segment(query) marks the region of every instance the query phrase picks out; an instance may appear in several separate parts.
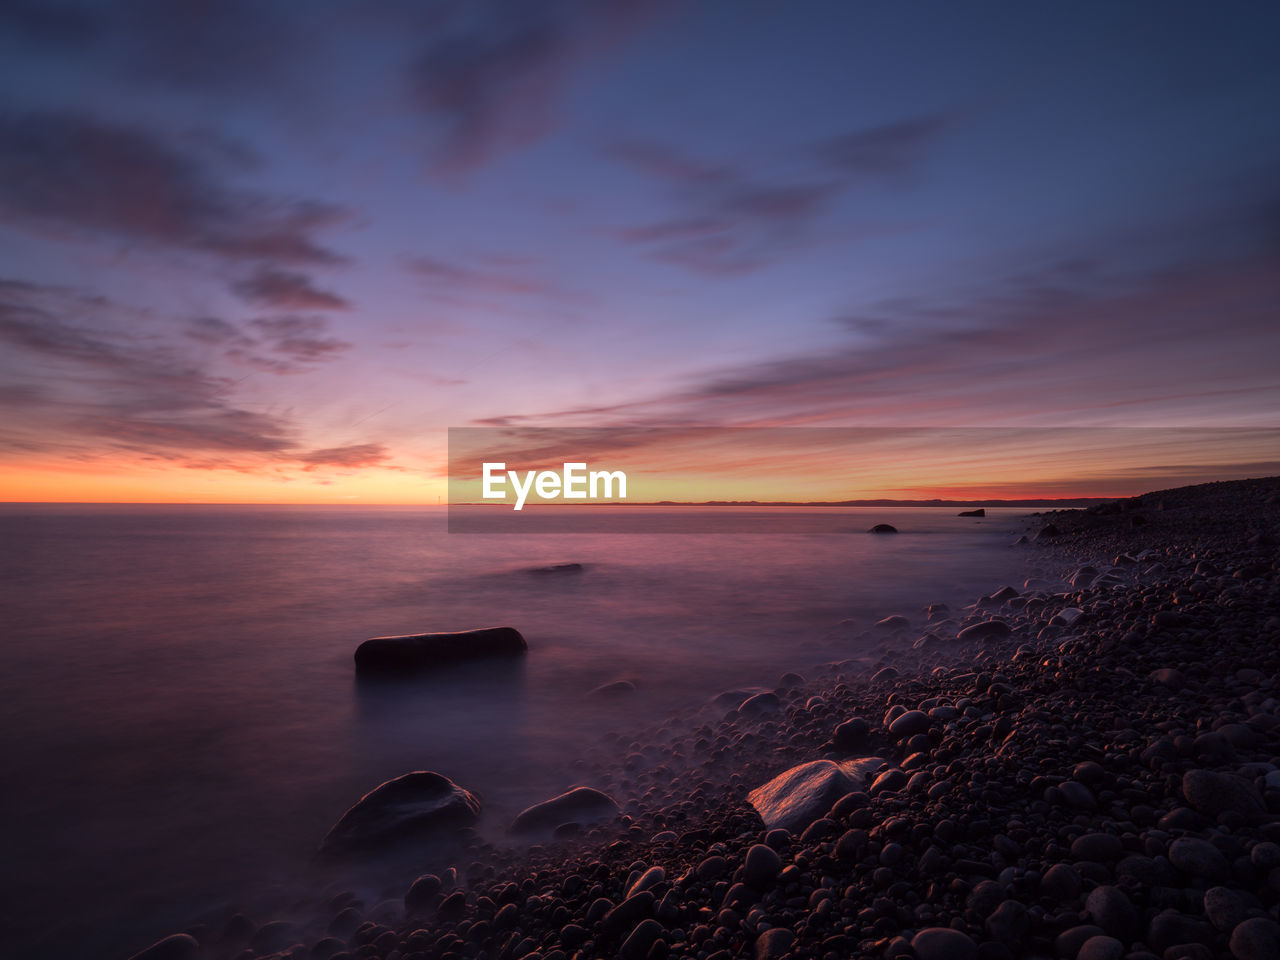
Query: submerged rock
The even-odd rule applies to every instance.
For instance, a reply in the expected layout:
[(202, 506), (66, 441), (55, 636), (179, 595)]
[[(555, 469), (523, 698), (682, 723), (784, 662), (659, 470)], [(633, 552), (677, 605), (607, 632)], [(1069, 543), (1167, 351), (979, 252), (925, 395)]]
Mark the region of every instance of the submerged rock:
[(632, 680), (620, 679), (599, 685), (589, 692), (588, 696), (595, 698), (611, 698), (617, 696), (636, 692), (637, 686)]
[(495, 627), (458, 632), (380, 637), (367, 640), (356, 649), (354, 657), (357, 670), (361, 672), (398, 674), (475, 659), (499, 656), (517, 656), (526, 653), (527, 645), (522, 635), (512, 627)]
[(199, 950), (199, 944), (194, 938), (187, 934), (175, 934), (164, 938), (131, 957), (130, 960), (190, 960), (196, 956)]
[(594, 788), (578, 787), (551, 799), (531, 806), (520, 813), (510, 826), (510, 832), (519, 833), (549, 831), (568, 823), (586, 824), (611, 819), (620, 813), (619, 805), (608, 795)]
[(430, 771), (414, 771), (383, 783), (362, 798), (345, 813), (331, 829), (321, 844), (321, 853), (340, 853), (380, 846), (396, 839), (430, 833), (436, 829), (471, 824), (478, 817), (481, 805), (477, 797), (440, 774)]
[(805, 827), (826, 814), (837, 801), (848, 794), (866, 790), (866, 776), (884, 763), (878, 757), (839, 763), (828, 760), (816, 760), (791, 768), (750, 793), (747, 798), (769, 829), (779, 827), (794, 831)]

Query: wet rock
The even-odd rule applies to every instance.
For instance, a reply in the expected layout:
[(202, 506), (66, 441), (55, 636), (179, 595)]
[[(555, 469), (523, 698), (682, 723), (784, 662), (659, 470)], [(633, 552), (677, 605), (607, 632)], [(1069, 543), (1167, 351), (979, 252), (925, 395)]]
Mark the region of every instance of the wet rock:
[(495, 627), (460, 632), (411, 635), (373, 638), (360, 644), (354, 655), (357, 672), (375, 674), (402, 674), (475, 659), (524, 655), (527, 650), (526, 640), (512, 627)]
[(1206, 890), (1204, 897), (1204, 911), (1211, 924), (1219, 931), (1229, 933), (1247, 917), (1248, 909), (1243, 899), (1229, 888), (1218, 886)]
[(478, 818), (481, 804), (477, 797), (438, 773), (419, 770), (384, 782), (354, 804), (329, 831), (321, 845), (322, 853), (335, 854), (376, 848), (396, 840), (471, 824)]
[(509, 828), (512, 833), (527, 833), (549, 831), (567, 823), (589, 824), (612, 819), (620, 813), (619, 805), (611, 797), (599, 790), (588, 787), (578, 787), (551, 799), (528, 807), (517, 816)]
[(770, 847), (762, 844), (755, 844), (748, 850), (744, 864), (744, 882), (757, 889), (764, 889), (773, 884), (782, 867), (780, 856)]
[(611, 698), (636, 692), (637, 686), (632, 680), (620, 679), (602, 684), (596, 687), (589, 692), (588, 696), (592, 698)]
[(663, 927), (656, 920), (646, 919), (637, 924), (624, 941), (620, 952), (623, 960), (645, 960), (652, 946), (661, 939), (664, 933)]
[(1186, 772), (1182, 780), (1182, 791), (1189, 805), (1198, 812), (1215, 819), (1223, 813), (1234, 813), (1247, 818), (1266, 814), (1266, 808), (1252, 783), (1238, 776), (1206, 770), (1197, 769)]
[(755, 954), (756, 960), (773, 960), (787, 956), (795, 939), (795, 935), (790, 929), (782, 928), (773, 928), (764, 932), (757, 940), (755, 946)]
[(1006, 900), (986, 919), (985, 928), (989, 935), (998, 940), (1011, 946), (1021, 943), (1026, 937), (1030, 928), (1030, 921), (1025, 905), (1015, 900)]
[(1049, 868), (1043, 875), (1040, 884), (1040, 889), (1043, 895), (1057, 901), (1068, 904), (1073, 903), (1082, 891), (1082, 881), (1077, 871), (1068, 864), (1057, 864)]
[(861, 750), (866, 747), (870, 732), (870, 725), (864, 718), (854, 717), (843, 722), (836, 727), (832, 739), (833, 745), (839, 750), (851, 752)]
[(888, 523), (879, 523), (870, 528), (869, 532), (876, 534), (894, 534), (898, 533), (897, 528)]
[(1136, 931), (1138, 919), (1137, 912), (1128, 898), (1119, 888), (1111, 885), (1101, 885), (1092, 890), (1086, 900), (1085, 909), (1090, 918), (1108, 934), (1125, 941), (1129, 940)]
[(1076, 960), (1123, 960), (1125, 953), (1124, 943), (1113, 937), (1105, 935), (1097, 935), (1090, 938), (1083, 943), (1075, 956)]
[(974, 624), (961, 630), (956, 637), (963, 642), (978, 641), (1005, 637), (1011, 635), (1011, 629), (1005, 621), (993, 619)]
[(1071, 843), (1071, 851), (1072, 857), (1078, 860), (1084, 860), (1102, 862), (1118, 859), (1124, 854), (1124, 846), (1119, 837), (1109, 834), (1097, 833), (1083, 834)]
[(648, 891), (644, 891), (627, 898), (607, 912), (600, 921), (601, 932), (606, 936), (619, 936), (623, 931), (632, 929), (643, 920), (649, 918), (653, 912), (655, 901), (653, 894)]
[(892, 721), (889, 726), (889, 733), (898, 740), (926, 732), (930, 729), (931, 723), (929, 716), (921, 710), (911, 710), (905, 712)]
[(1210, 880), (1219, 880), (1226, 876), (1229, 868), (1225, 857), (1209, 842), (1195, 838), (1183, 837), (1173, 841), (1169, 848), (1168, 857), (1173, 866), (1192, 877)]
[(915, 953), (917, 960), (978, 960), (979, 952), (976, 944), (966, 933), (947, 927), (933, 927), (920, 930), (911, 940), (911, 946)]
[(1240, 923), (1232, 932), (1229, 943), (1229, 948), (1236, 960), (1274, 960), (1280, 956), (1280, 926), (1275, 921), (1265, 918), (1251, 918)]
[(160, 940), (134, 955), (129, 960), (194, 960), (199, 950), (199, 944), (194, 938), (187, 934), (174, 934)]
[(439, 877), (433, 874), (424, 874), (416, 879), (405, 893), (404, 902), (406, 914), (412, 915), (423, 911), (430, 907), (438, 898), (442, 885)]
[(826, 814), (837, 800), (854, 791), (865, 789), (865, 775), (883, 762), (874, 759), (839, 762), (817, 760), (791, 768), (750, 793), (748, 799), (768, 828), (779, 827), (794, 831), (802, 829)]

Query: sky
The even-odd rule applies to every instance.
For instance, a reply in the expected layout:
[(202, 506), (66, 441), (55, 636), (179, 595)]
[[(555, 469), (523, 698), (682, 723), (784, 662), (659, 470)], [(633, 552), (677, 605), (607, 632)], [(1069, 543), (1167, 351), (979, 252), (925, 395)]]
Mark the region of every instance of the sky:
[[(1280, 6), (1270, 3), (913, 3), (522, 0), (313, 2), (9, 0), (0, 18), (0, 500), (434, 503), (446, 490), (447, 428), (636, 430), (677, 427), (1005, 428), (1206, 428), (1234, 442), (1166, 445), (1146, 460), (1068, 444), (1026, 470), (995, 458), (963, 482), (973, 494), (1039, 489), (1069, 474), (1069, 494), (1118, 495), (1179, 481), (1280, 472), (1280, 382)], [(836, 470), (802, 490), (826, 499), (928, 491), (906, 476), (868, 488)], [(710, 478), (688, 494), (713, 499), (724, 484)]]

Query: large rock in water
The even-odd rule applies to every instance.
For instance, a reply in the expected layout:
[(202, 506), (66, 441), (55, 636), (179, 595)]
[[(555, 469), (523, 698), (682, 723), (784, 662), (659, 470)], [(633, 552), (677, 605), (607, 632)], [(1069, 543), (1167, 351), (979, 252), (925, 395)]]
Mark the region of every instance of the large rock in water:
[(357, 670), (361, 672), (398, 674), (475, 659), (499, 656), (517, 656), (526, 653), (527, 645), (522, 635), (512, 627), (493, 627), (459, 632), (380, 637), (367, 640), (356, 649), (354, 657)]
[(589, 824), (616, 817), (620, 811), (617, 803), (605, 793), (589, 787), (578, 787), (554, 798), (532, 806), (521, 812), (511, 824), (510, 831), (514, 833), (522, 833), (550, 831), (567, 823)]
[(362, 798), (345, 813), (327, 834), (321, 845), (321, 853), (338, 853), (378, 847), (397, 839), (427, 834), (441, 828), (452, 828), (473, 823), (479, 815), (481, 804), (477, 797), (440, 774), (430, 771), (415, 771), (383, 783)]
[(957, 516), (964, 517), (985, 517), (985, 508), (978, 508), (970, 510), (962, 511)]
[(796, 832), (825, 815), (837, 801), (848, 794), (866, 790), (868, 776), (884, 764), (879, 757), (837, 763), (829, 760), (816, 760), (791, 768), (750, 793), (747, 799), (770, 829), (781, 827)]

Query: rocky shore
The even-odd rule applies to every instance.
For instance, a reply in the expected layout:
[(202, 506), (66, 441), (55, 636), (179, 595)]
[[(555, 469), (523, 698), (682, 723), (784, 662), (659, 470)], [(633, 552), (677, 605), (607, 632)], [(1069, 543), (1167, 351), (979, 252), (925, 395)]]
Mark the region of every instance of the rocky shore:
[(534, 845), (495, 846), (462, 829), (453, 861), (373, 902), (336, 890), (313, 921), (258, 923), (242, 914), (168, 938), (138, 956), (232, 958), (568, 960), (620, 956), (625, 960), (898, 957), (940, 960), (1059, 958), (1074, 960), (1280, 959), (1280, 478), (1180, 488), (1098, 507), (1032, 517), (1026, 539), (1046, 575), (995, 590), (964, 610), (905, 610), (851, 637), (851, 648), (875, 655), (828, 665), (814, 676), (785, 675), (774, 688), (728, 692), (706, 708), (630, 738), (610, 738), (571, 775), (617, 800), (621, 813), (594, 825), (550, 824)]

